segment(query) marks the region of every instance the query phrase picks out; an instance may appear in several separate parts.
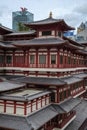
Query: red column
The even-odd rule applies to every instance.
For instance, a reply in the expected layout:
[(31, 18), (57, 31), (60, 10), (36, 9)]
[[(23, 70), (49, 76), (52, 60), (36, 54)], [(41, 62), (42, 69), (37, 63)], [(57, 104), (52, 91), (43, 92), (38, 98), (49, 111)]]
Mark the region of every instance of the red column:
[(34, 101), (31, 101), (31, 113), (32, 111), (32, 102)]
[(28, 68), (30, 63), (29, 62), (29, 49), (27, 52), (27, 66)]
[(25, 101), (24, 106), (24, 115), (27, 115), (27, 103)]
[(47, 52), (47, 57), (48, 63), (47, 61), (48, 65), (48, 69), (50, 66), (50, 49), (48, 49)]
[(24, 51), (24, 68), (26, 65), (26, 51)]
[(2, 63), (4, 66), (5, 68), (6, 64), (6, 51), (4, 51), (4, 62)]
[(16, 100), (14, 103), (14, 114), (16, 114)]
[(57, 50), (57, 67), (59, 68), (60, 61), (59, 50)]
[(15, 68), (15, 51), (13, 51), (13, 65)]
[(4, 113), (6, 113), (6, 101), (4, 101)]
[(41, 97), (41, 109), (42, 107), (42, 98), (44, 97)]
[(59, 103), (59, 87), (57, 90), (57, 103)]
[(36, 68), (38, 68), (38, 49), (36, 49)]

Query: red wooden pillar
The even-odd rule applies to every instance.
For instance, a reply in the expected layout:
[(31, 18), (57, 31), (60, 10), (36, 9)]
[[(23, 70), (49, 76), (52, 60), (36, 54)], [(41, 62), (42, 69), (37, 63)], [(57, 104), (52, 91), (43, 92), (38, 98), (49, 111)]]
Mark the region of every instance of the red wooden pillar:
[(57, 50), (57, 68), (59, 68), (60, 60), (59, 50)]
[(4, 113), (6, 113), (6, 101), (4, 101)]
[(24, 115), (27, 115), (27, 102), (25, 102), (24, 105)]
[(5, 68), (6, 64), (6, 51), (4, 51), (4, 62), (2, 63), (4, 66)]
[(24, 49), (24, 68), (26, 65), (26, 51)]
[(62, 53), (64, 54), (62, 54), (63, 56), (63, 61), (62, 68), (65, 68), (65, 60), (64, 51), (64, 49)]
[(31, 113), (33, 111), (32, 108), (33, 101), (31, 101), (31, 107), (30, 105), (31, 109)]
[(68, 57), (69, 52), (67, 50), (66, 62), (66, 68), (70, 67), (70, 65), (68, 59), (69, 55)]
[(47, 57), (48, 63), (47, 61), (48, 65), (48, 68), (50, 68), (50, 49), (48, 49), (47, 52)]
[(29, 67), (29, 49), (27, 52), (27, 67)]
[(59, 88), (57, 88), (57, 103), (59, 103)]
[(13, 51), (13, 67), (15, 67), (15, 51)]
[(38, 68), (38, 49), (36, 49), (36, 68)]
[(44, 97), (41, 97), (41, 109), (42, 107), (42, 98)]
[(16, 101), (14, 101), (14, 114), (16, 114)]

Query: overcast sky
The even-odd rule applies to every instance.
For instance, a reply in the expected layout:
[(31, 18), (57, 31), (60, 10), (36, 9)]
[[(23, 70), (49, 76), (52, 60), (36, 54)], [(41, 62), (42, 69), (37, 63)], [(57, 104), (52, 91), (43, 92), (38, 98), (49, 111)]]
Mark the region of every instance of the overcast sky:
[(16, 11), (20, 11), (20, 7), (25, 7), (29, 10), (28, 11), (33, 13), (34, 15), (34, 20), (39, 20), (47, 18), (49, 16), (49, 12), (52, 11), (53, 15), (54, 18), (63, 19), (71, 26), (75, 27), (79, 26), (82, 21), (85, 22), (87, 19), (87, 0), (1, 0), (0, 3), (0, 22), (1, 24), (10, 28), (12, 28), (12, 12)]

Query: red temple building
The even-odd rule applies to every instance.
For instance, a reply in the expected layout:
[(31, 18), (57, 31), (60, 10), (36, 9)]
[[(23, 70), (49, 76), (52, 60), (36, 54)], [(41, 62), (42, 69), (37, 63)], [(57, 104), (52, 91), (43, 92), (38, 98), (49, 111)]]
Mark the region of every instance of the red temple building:
[(36, 21), (25, 25), (30, 28), (30, 32), (13, 32), (12, 30), (0, 25), (0, 130), (87, 130), (87, 51), (86, 46), (76, 42), (63, 36), (63, 33), (69, 30), (74, 30), (74, 28), (67, 25), (63, 19), (56, 19), (52, 18), (52, 14), (51, 12), (49, 18), (40, 21)]

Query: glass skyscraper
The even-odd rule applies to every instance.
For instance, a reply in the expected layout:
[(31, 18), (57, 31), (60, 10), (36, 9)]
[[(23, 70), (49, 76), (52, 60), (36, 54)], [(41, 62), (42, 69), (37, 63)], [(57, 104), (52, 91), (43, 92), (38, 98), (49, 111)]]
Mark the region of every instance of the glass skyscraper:
[(34, 19), (34, 14), (33, 14), (26, 10), (28, 9), (24, 8), (20, 8), (23, 10), (20, 11), (12, 12), (12, 29), (15, 31), (19, 31), (19, 23), (28, 23), (33, 21)]

